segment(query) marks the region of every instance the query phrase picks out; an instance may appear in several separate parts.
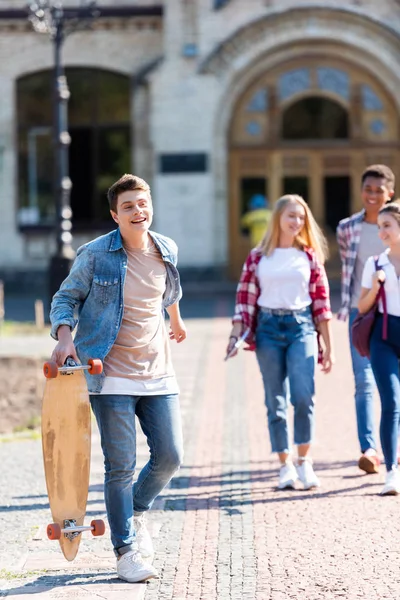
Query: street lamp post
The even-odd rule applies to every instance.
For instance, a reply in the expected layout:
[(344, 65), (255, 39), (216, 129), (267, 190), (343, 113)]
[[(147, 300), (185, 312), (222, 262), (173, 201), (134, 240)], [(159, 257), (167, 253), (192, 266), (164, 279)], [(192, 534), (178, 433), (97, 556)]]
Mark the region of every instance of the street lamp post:
[(50, 260), (48, 273), (50, 298), (54, 295), (69, 272), (75, 255), (72, 246), (72, 212), (70, 204), (70, 198), (72, 183), (69, 174), (69, 154), (70, 136), (68, 132), (68, 102), (70, 95), (62, 61), (62, 45), (67, 35), (84, 27), (96, 16), (95, 1), (86, 2), (82, 0), (80, 8), (66, 11), (62, 6), (62, 2), (55, 0), (38, 0), (29, 5), (29, 19), (36, 32), (49, 34), (53, 43), (54, 55), (53, 101), (53, 129), (55, 218), (56, 251)]

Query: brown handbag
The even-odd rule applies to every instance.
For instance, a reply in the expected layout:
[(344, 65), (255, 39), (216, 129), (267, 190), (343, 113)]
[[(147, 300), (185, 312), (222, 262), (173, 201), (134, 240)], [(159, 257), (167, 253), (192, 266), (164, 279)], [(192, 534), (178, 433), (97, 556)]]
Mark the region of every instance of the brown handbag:
[[(387, 325), (388, 317), (387, 312), (386, 297), (384, 283), (381, 282), (379, 290), (374, 303), (370, 310), (364, 314), (358, 313), (352, 325), (351, 329), (352, 343), (358, 352), (363, 357), (370, 357), (370, 340), (374, 323), (377, 315), (379, 300), (382, 299), (383, 311), (383, 316), (382, 339), (387, 340)], [(375, 269), (378, 270), (378, 257), (375, 257)]]

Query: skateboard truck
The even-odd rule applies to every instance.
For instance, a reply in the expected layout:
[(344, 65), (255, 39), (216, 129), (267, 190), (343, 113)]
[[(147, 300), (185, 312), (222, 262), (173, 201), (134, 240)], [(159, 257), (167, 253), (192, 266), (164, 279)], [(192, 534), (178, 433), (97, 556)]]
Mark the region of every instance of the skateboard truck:
[(76, 520), (72, 519), (65, 519), (63, 522), (64, 526), (62, 529), (58, 523), (52, 523), (47, 526), (47, 535), (50, 540), (59, 540), (62, 534), (71, 541), (83, 532), (86, 531), (91, 531), (93, 536), (102, 536), (105, 532), (105, 524), (103, 520), (92, 520), (90, 526), (80, 526), (76, 525)]
[(72, 375), (73, 373), (74, 372), (70, 370), (73, 369), (75, 367), (79, 366), (77, 362), (70, 356), (68, 356), (65, 361), (64, 364), (64, 368), (68, 368), (68, 371), (61, 371), (59, 372), (63, 375)]
[(65, 534), (63, 535), (71, 541), (81, 533), (81, 531), (89, 529), (91, 528), (86, 527), (81, 527), (77, 529), (75, 520), (71, 520), (68, 519), (64, 520), (64, 528), (60, 531)]
[(87, 370), (91, 375), (101, 374), (103, 369), (102, 362), (100, 359), (89, 359), (87, 365), (80, 365), (75, 362), (71, 357), (67, 357), (65, 364), (61, 367), (58, 366), (56, 362), (51, 361), (44, 363), (43, 370), (44, 375), (47, 379), (51, 379), (56, 378), (58, 374), (65, 375), (70, 375), (77, 371)]

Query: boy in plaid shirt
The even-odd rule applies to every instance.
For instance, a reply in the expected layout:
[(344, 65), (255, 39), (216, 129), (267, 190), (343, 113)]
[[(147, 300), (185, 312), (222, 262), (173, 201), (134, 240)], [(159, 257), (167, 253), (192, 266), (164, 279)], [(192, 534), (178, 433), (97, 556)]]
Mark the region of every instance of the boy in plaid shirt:
[(364, 170), (361, 180), (361, 194), (363, 209), (359, 212), (339, 222), (336, 234), (342, 263), (341, 286), (341, 307), (337, 317), (344, 322), (349, 316), (349, 333), (352, 364), (355, 382), (355, 398), (358, 436), (361, 449), (361, 456), (358, 463), (360, 469), (368, 473), (378, 473), (380, 463), (377, 453), (377, 447), (374, 429), (373, 404), (374, 380), (371, 365), (368, 358), (360, 356), (351, 341), (351, 326), (357, 314), (357, 306), (361, 288), (361, 279), (365, 262), (369, 256), (378, 255), (384, 251), (384, 246), (378, 236), (377, 216), (383, 205), (391, 200), (394, 194), (395, 177), (391, 169), (385, 165), (376, 164), (368, 167)]

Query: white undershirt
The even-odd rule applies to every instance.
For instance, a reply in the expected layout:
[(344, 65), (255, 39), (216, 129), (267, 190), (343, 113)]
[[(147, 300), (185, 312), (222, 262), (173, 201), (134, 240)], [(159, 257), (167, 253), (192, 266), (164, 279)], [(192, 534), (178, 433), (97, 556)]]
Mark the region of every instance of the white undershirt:
[[(388, 315), (400, 316), (400, 278), (397, 277), (396, 271), (393, 265), (388, 258), (388, 250), (379, 255), (378, 266), (384, 270), (386, 277), (384, 285)], [(372, 280), (375, 270), (375, 258), (372, 256), (366, 261), (362, 278), (362, 288), (372, 289)], [(378, 308), (379, 312), (383, 313), (383, 308), (381, 300)]]
[(102, 388), (100, 394), (105, 395), (132, 395), (139, 396), (179, 394), (179, 388), (175, 376), (164, 377), (156, 379), (142, 380), (136, 380), (120, 377), (108, 377), (110, 376), (104, 378), (104, 383)]
[(257, 266), (256, 274), (260, 283), (261, 293), (257, 302), (259, 306), (265, 308), (278, 309), (297, 310), (302, 309), (310, 305), (312, 301), (309, 292), (309, 285), (311, 273), (310, 262), (308, 257), (304, 251), (292, 247), (290, 248), (276, 248), (270, 256), (263, 256)]

